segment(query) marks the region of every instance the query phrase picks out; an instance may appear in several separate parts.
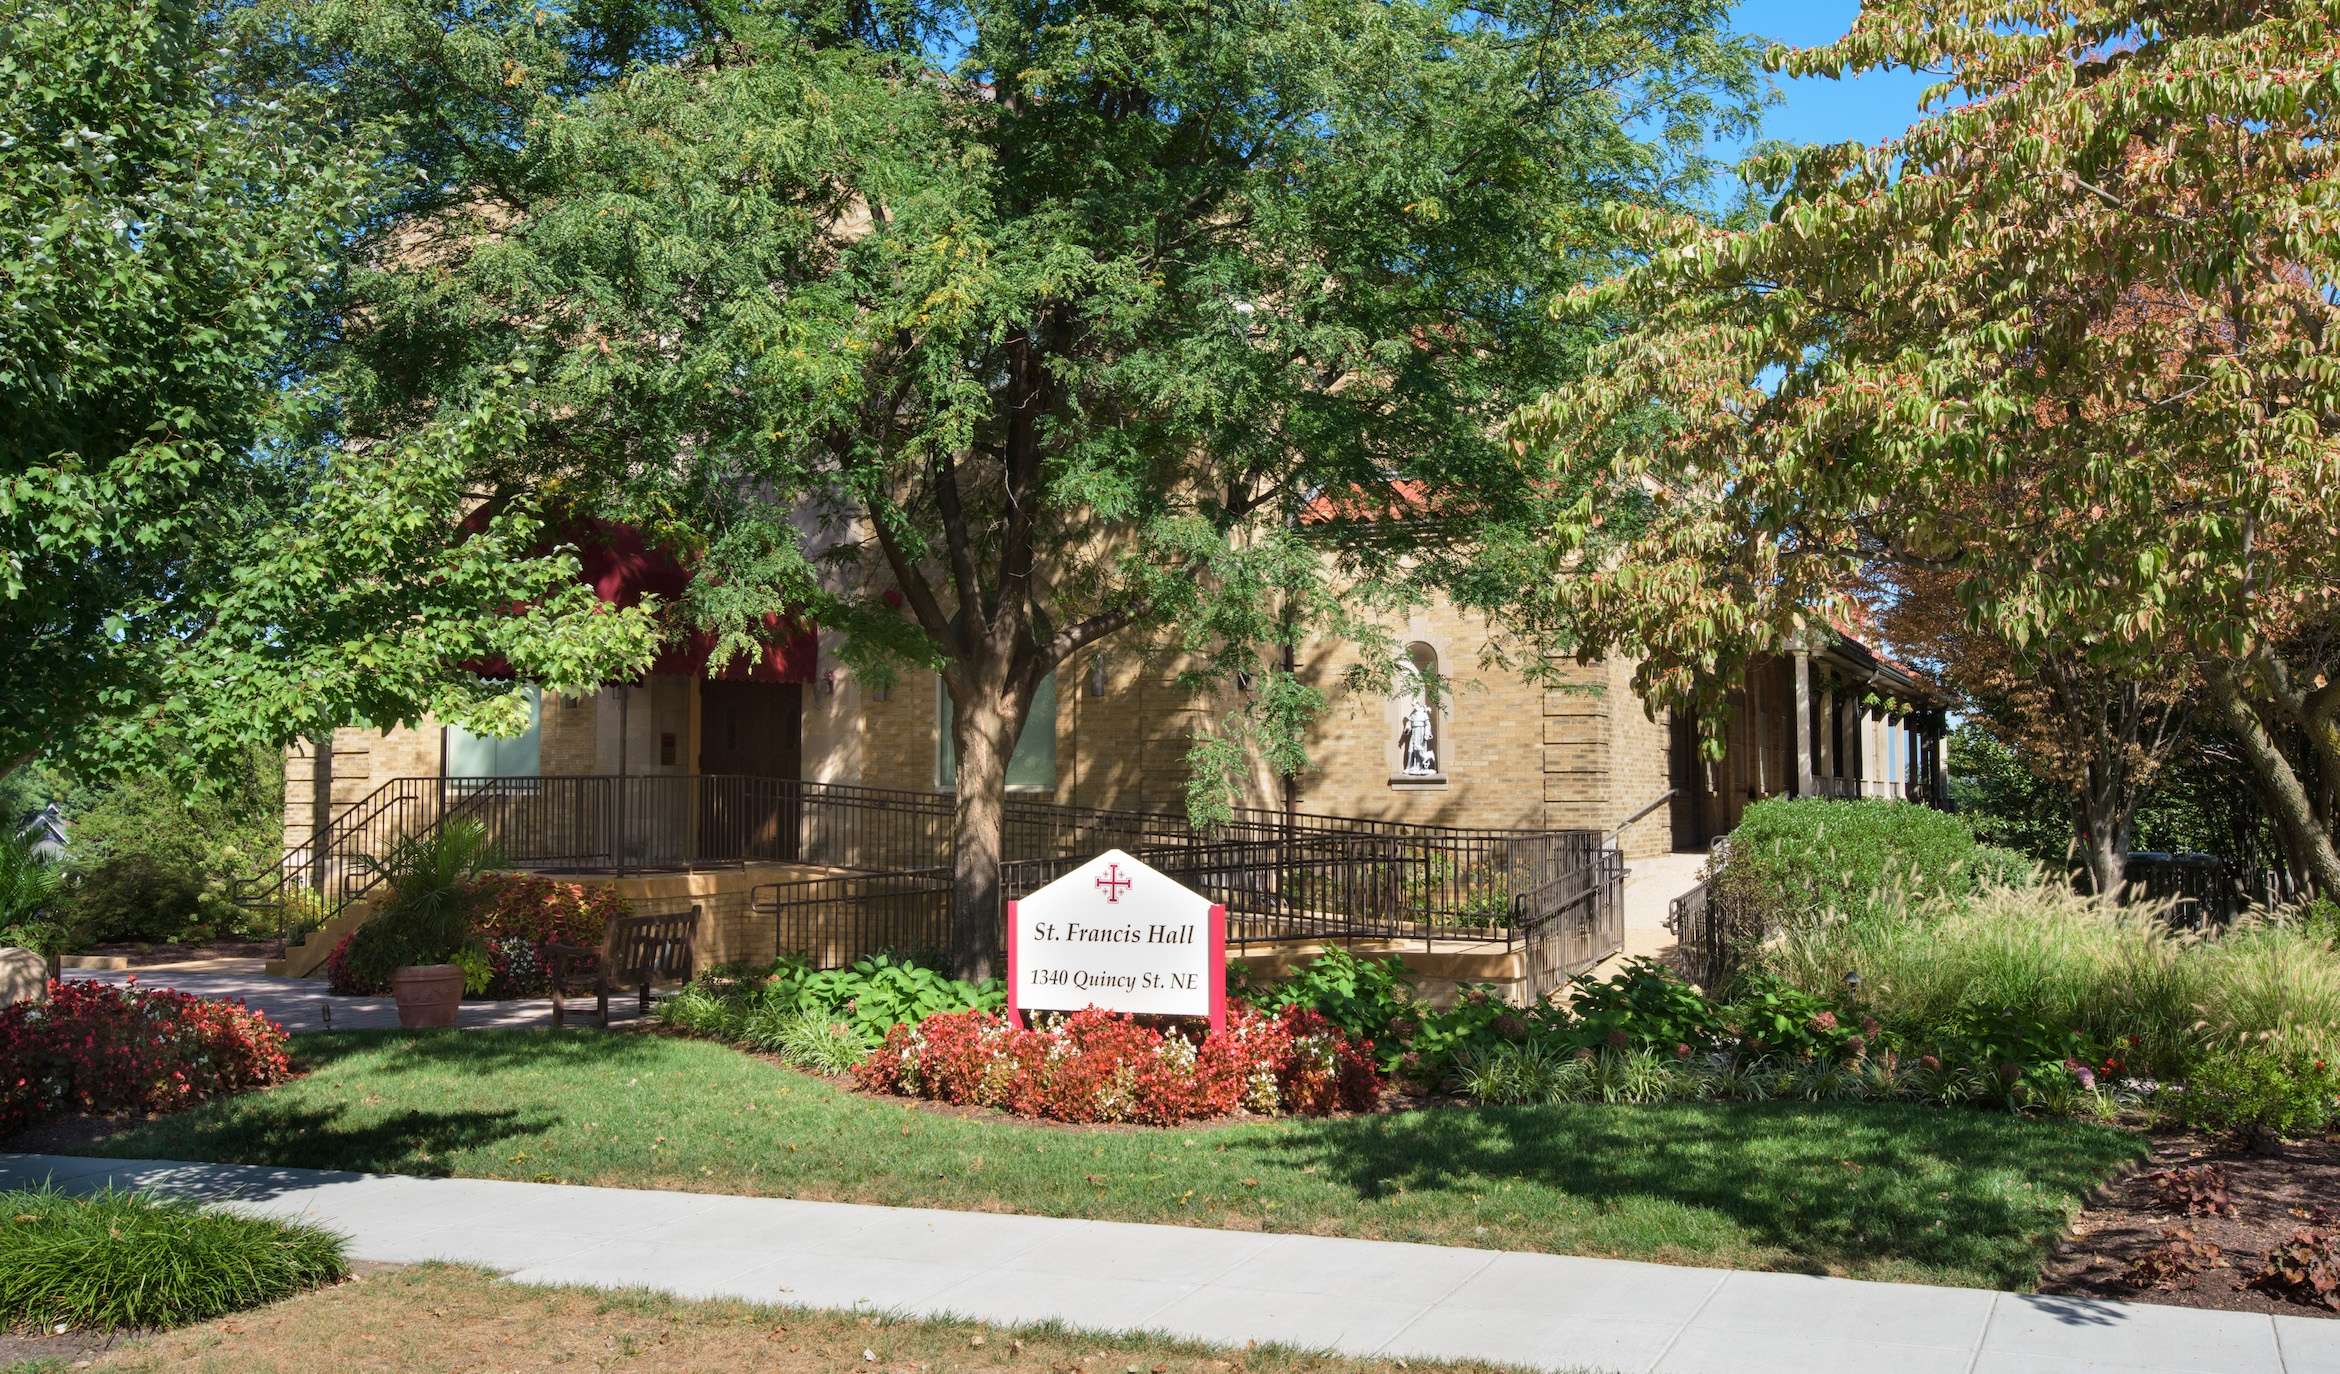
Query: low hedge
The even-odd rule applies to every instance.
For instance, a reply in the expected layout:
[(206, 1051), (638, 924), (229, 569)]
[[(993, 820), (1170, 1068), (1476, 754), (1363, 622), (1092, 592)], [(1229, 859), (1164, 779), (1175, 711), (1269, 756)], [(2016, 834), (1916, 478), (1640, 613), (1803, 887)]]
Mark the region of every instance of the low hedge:
[(1776, 923), (1830, 915), (1859, 917), (1902, 906), (1915, 897), (1970, 894), (1985, 877), (2003, 880), (2028, 872), (2028, 860), (1980, 846), (1967, 823), (1956, 815), (1901, 801), (1874, 799), (1773, 798), (1751, 804), (1731, 836), (1722, 878), (1737, 899), (1761, 904)]
[(348, 1271), (342, 1237), (311, 1226), (206, 1210), (189, 1203), (110, 1191), (80, 1198), (45, 1188), (0, 1192), (0, 1328), (22, 1331), (158, 1329), (194, 1323), (279, 1300), (345, 1278)]
[(1835, 918), (1858, 920), (1905, 911), (1916, 905), (1962, 901), (1989, 886), (2029, 885), (2039, 877), (2037, 866), (2020, 853), (1980, 844), (1966, 822), (1958, 816), (1902, 801), (1878, 799), (1773, 798), (1752, 804), (1731, 836), (1727, 856), (1711, 880), (1710, 895), (1717, 924), (1717, 945), (1699, 976), (1725, 984), (1764, 938), (1789, 927)]

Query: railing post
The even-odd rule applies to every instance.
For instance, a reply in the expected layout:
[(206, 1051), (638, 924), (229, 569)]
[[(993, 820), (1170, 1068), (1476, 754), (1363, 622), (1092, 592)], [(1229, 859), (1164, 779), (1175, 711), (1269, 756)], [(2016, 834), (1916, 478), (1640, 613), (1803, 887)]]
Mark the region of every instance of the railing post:
[(614, 812), (616, 822), (614, 864), (616, 873), (622, 877), (629, 871), (630, 835), (628, 824), (628, 790), (625, 776), (621, 774), (611, 781), (615, 793)]

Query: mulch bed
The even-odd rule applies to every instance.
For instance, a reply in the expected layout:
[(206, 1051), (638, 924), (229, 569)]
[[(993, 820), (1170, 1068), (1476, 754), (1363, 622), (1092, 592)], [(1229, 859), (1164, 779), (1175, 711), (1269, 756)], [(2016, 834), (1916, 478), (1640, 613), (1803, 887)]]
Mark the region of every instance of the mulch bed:
[[(2039, 1291), (2048, 1294), (2160, 1303), (2222, 1310), (2336, 1317), (2338, 1313), (2247, 1286), (2263, 1265), (2267, 1252), (2299, 1229), (2340, 1230), (2340, 1137), (2286, 1143), (2262, 1153), (2200, 1135), (2154, 1134), (2151, 1158), (2137, 1169), (2108, 1183), (2091, 1199), (2045, 1265)], [(2211, 1164), (2222, 1173), (2234, 1215), (2188, 1216), (2153, 1183), (2155, 1171)], [(2135, 1261), (2166, 1246), (2170, 1227), (2188, 1227), (2198, 1241), (2217, 1247), (2217, 1263), (2140, 1288), (2127, 1277)]]

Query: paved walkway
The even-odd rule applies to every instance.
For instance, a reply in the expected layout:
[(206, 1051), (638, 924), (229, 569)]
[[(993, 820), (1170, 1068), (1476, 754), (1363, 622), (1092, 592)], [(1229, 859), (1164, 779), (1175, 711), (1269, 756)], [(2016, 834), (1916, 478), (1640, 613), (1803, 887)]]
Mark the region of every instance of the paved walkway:
[(1543, 1369), (1728, 1374), (2340, 1374), (2340, 1320), (2262, 1315), (1342, 1239), (695, 1194), (179, 1163), (0, 1154), (0, 1188), (53, 1178), (69, 1189), (115, 1183), (315, 1221), (350, 1235), (354, 1257), (394, 1263), (446, 1258), (501, 1269), (517, 1281), (653, 1288), (679, 1295), (1024, 1323), (1052, 1319), (1097, 1331), (1152, 1330), (1225, 1345), (1270, 1341), (1352, 1355), (1489, 1360)]
[[(133, 977), (148, 985), (171, 988), (207, 998), (237, 998), (297, 1033), (325, 1030), (396, 1029), (398, 1024), (395, 1002), (389, 997), (332, 997), (323, 978), (306, 979), (272, 976), (258, 971), (156, 967), (142, 970), (65, 970), (64, 978), (121, 983)], [(466, 1000), (459, 1008), (459, 1025), (466, 1028), (550, 1027), (550, 1001), (541, 998), (486, 1002)], [(571, 1024), (593, 1024), (590, 998), (571, 997)], [(630, 997), (612, 998), (612, 1021), (632, 1018), (637, 1003)]]
[(1665, 925), (1672, 900), (1696, 885), (1707, 858), (1697, 852), (1655, 855), (1629, 860), (1622, 895), (1622, 944), (1619, 952), (1593, 970), (1595, 977), (1606, 977), (1618, 971), (1628, 959), (1660, 956), (1678, 943), (1674, 935)]

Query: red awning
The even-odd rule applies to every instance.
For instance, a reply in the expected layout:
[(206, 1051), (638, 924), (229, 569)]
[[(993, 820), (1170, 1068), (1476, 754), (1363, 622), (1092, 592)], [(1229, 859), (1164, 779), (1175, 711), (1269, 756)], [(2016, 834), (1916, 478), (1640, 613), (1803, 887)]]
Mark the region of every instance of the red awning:
[[(603, 602), (622, 607), (637, 605), (648, 594), (671, 602), (685, 593), (692, 575), (673, 554), (648, 542), (637, 527), (588, 516), (571, 519), (558, 525), (558, 542), (575, 544), (580, 560), (580, 578)], [(776, 614), (766, 615), (761, 654), (745, 660), (735, 656), (716, 676), (719, 680), (773, 683), (806, 683), (812, 681), (818, 663), (817, 636), (812, 627)], [(651, 676), (707, 676), (706, 665), (718, 638), (714, 632), (701, 629), (664, 646), (649, 670)], [(487, 676), (509, 676), (509, 666), (500, 662), (473, 667)], [(485, 522), (484, 507), (464, 523)]]

